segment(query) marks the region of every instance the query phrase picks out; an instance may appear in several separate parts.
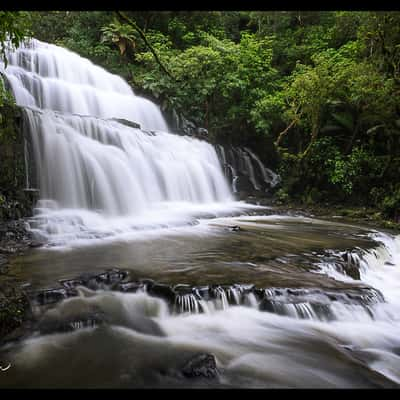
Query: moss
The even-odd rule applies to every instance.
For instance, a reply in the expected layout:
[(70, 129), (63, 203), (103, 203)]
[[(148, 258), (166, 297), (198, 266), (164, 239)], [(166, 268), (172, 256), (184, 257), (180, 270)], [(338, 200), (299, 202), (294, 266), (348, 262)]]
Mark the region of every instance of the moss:
[(25, 216), (30, 215), (32, 206), (29, 197), (24, 190), (26, 185), (25, 146), (25, 141), (22, 124), (22, 111), (18, 106), (7, 103), (0, 107), (0, 186), (0, 221), (23, 218)]
[(23, 291), (12, 281), (3, 277), (0, 282), (0, 342), (8, 334), (21, 326), (29, 314), (30, 310), (29, 302)]

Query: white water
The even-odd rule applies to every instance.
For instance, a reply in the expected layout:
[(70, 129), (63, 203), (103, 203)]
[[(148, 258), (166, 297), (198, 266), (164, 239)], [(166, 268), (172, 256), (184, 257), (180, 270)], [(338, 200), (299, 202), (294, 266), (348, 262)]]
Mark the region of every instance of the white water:
[(22, 45), (14, 52), (9, 52), (7, 56), (9, 64), (5, 72), (11, 84), (17, 104), (23, 106), (35, 106), (42, 109), (49, 109), (69, 113), (94, 116), (102, 118), (123, 118), (141, 124), (143, 128), (167, 131), (167, 125), (158, 107), (150, 101), (139, 96), (135, 96), (131, 88), (121, 77), (109, 73), (101, 67), (95, 65), (88, 60), (64, 48), (33, 39), (29, 42)]
[(266, 190), (274, 187), (279, 183), (280, 179), (279, 175), (278, 175), (264, 165), (258, 157), (247, 147), (241, 148), (231, 148), (226, 152), (224, 147), (220, 145), (216, 145), (221, 158), (221, 162), (225, 169), (226, 175), (230, 177), (231, 181), (232, 190), (235, 194), (238, 191), (237, 186), (238, 172), (247, 176), (255, 191)]
[[(41, 199), (31, 225), (38, 236), (48, 240), (67, 243), (83, 236), (87, 238), (98, 238), (105, 233), (116, 235), (126, 229), (138, 229), (135, 219), (151, 214), (151, 227), (163, 227), (191, 223), (193, 219), (188, 217), (195, 204), (197, 212), (206, 212), (217, 204), (232, 203), (233, 199), (214, 148), (206, 142), (169, 133), (166, 123), (158, 107), (150, 101), (135, 95), (127, 83), (121, 78), (108, 72), (69, 50), (34, 39), (8, 55), (9, 64), (5, 71), (18, 105), (26, 107), (25, 116), (29, 126), (37, 182)], [(114, 118), (140, 123), (142, 130)], [(168, 220), (165, 209), (172, 210), (172, 218)], [(157, 226), (156, 218), (158, 214), (162, 216)], [(184, 215), (177, 221), (177, 214)], [(126, 222), (120, 224), (122, 216)]]
[[(373, 316), (369, 316), (359, 308), (338, 303), (332, 307), (335, 320), (323, 320), (309, 312), (306, 307), (295, 309), (285, 315), (259, 311), (257, 302), (251, 295), (243, 305), (228, 305), (228, 294), (222, 290), (217, 300), (196, 302), (191, 294), (185, 295), (176, 301), (172, 314), (163, 300), (154, 298), (142, 292), (131, 294), (106, 291), (93, 291), (82, 288), (79, 296), (64, 301), (45, 313), (46, 318), (63, 319), (80, 312), (95, 310), (107, 314), (109, 326), (101, 328), (84, 328), (72, 333), (63, 333), (31, 338), (18, 347), (10, 360), (15, 369), (6, 377), (12, 385), (37, 386), (35, 379), (38, 370), (45, 373), (38, 386), (80, 386), (84, 387), (141, 386), (181, 386), (200, 383), (171, 378), (163, 372), (161, 381), (158, 372), (181, 367), (183, 360), (198, 352), (212, 353), (215, 357), (220, 373), (219, 379), (206, 382), (207, 386), (274, 388), (279, 387), (308, 388), (359, 388), (382, 384), (381, 376), (388, 378), (394, 384), (400, 384), (400, 306), (398, 298), (400, 262), (400, 237), (379, 234), (376, 238), (382, 245), (363, 256), (363, 282), (369, 282), (382, 290), (386, 301), (372, 306)], [(81, 381), (83, 372), (71, 373), (62, 368), (58, 374), (50, 366), (55, 362), (67, 366), (68, 371), (80, 371), (85, 368), (85, 381)], [(234, 299), (240, 294), (240, 290), (230, 296)], [(99, 371), (105, 368), (104, 377)], [(177, 315), (174, 311), (184, 312)]]

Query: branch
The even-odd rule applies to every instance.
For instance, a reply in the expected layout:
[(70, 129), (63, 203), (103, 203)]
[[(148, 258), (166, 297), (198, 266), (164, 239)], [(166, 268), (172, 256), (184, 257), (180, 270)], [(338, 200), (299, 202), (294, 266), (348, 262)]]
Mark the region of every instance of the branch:
[(150, 50), (154, 57), (156, 61), (164, 72), (171, 78), (176, 81), (176, 78), (171, 75), (171, 74), (165, 67), (160, 60), (156, 52), (153, 47), (149, 42), (145, 34), (136, 23), (126, 16), (123, 12), (119, 11), (116, 11), (117, 15), (124, 21), (134, 28), (139, 34), (141, 38), (142, 38), (146, 45)]
[[(296, 116), (290, 124), (281, 132), (280, 132), (278, 137), (274, 144), (275, 144), (276, 147), (278, 147), (285, 134), (294, 126), (296, 122), (298, 122), (300, 116), (301, 116), (301, 112), (299, 116)], [(297, 113), (299, 108), (299, 106), (295, 112), (296, 115)]]

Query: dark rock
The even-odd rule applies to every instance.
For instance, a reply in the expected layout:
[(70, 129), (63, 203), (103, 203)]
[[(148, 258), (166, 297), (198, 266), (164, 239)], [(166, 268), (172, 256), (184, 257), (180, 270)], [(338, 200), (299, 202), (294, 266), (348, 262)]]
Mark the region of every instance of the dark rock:
[(62, 279), (64, 280), (59, 280), (59, 283), (68, 290), (74, 289), (78, 286), (84, 286), (85, 281), (82, 279)]
[(236, 232), (236, 231), (240, 231), (243, 229), (239, 226), (233, 226), (228, 228), (230, 229), (228, 230)]
[(7, 231), (5, 235), (6, 239), (14, 239), (16, 236), (14, 232), (10, 231)]
[(265, 294), (265, 290), (260, 288), (254, 288), (252, 292), (253, 292), (253, 293), (256, 297), (259, 300), (264, 298)]
[(209, 286), (199, 286), (192, 289), (194, 294), (199, 298), (206, 301), (210, 300), (210, 290)]
[(3, 338), (22, 326), (25, 320), (30, 317), (31, 311), (29, 301), (25, 293), (16, 282), (8, 279), (3, 279), (0, 283), (0, 342), (3, 341)]
[(151, 295), (162, 298), (169, 302), (171, 304), (173, 304), (175, 300), (175, 294), (171, 287), (169, 285), (161, 284), (155, 284), (147, 288), (148, 293)]
[(202, 137), (207, 137), (208, 135), (208, 130), (204, 128), (200, 127), (197, 127), (196, 132), (197, 136)]
[(194, 356), (187, 361), (182, 368), (181, 371), (184, 376), (188, 378), (202, 378), (212, 379), (218, 377), (218, 371), (215, 356), (211, 354), (205, 353), (201, 353)]
[(384, 264), (390, 266), (395, 266), (395, 264), (391, 262), (386, 261)]
[(140, 124), (137, 123), (132, 121), (120, 118), (113, 118), (111, 119), (126, 126), (133, 128), (139, 129), (141, 128)]
[(118, 286), (118, 290), (122, 291), (123, 292), (136, 292), (139, 290), (144, 289), (144, 285), (142, 283), (134, 282), (128, 282), (124, 283), (120, 283)]
[(236, 175), (235, 182), (236, 191), (245, 193), (246, 195), (247, 196), (254, 191), (254, 187), (253, 184), (248, 176), (242, 174), (237, 176)]
[(40, 241), (34, 240), (35, 241), (30, 241), (28, 245), (29, 245), (29, 247), (33, 248), (37, 248), (42, 246), (46, 243)]
[(126, 271), (122, 271), (117, 269), (112, 269), (96, 276), (96, 281), (100, 283), (102, 283), (106, 285), (111, 285), (117, 283), (118, 283), (127, 277), (128, 273)]
[(6, 264), (7, 264), (8, 261), (6, 257), (1, 255), (0, 253), (0, 267)]
[(106, 289), (105, 285), (102, 284), (102, 280), (98, 279), (97, 275), (91, 274), (84, 274), (79, 277), (80, 278), (78, 279), (82, 281), (82, 285), (92, 290)]
[(147, 289), (147, 291), (155, 284), (154, 280), (150, 279), (140, 279), (139, 281), (144, 287), (146, 291)]
[(260, 302), (259, 307), (260, 311), (275, 312), (274, 302), (269, 299), (265, 298)]
[(189, 285), (185, 284), (178, 284), (173, 287), (173, 291), (178, 295), (192, 294), (193, 292), (193, 287)]
[(344, 263), (341, 265), (345, 274), (356, 280), (360, 280), (360, 274), (359, 270), (360, 266), (358, 260), (354, 257), (352, 253), (348, 252), (345, 252), (342, 256)]
[(40, 306), (57, 303), (58, 302), (68, 297), (68, 294), (65, 288), (50, 288), (52, 289), (41, 290), (36, 292), (30, 293), (30, 297), (35, 304)]

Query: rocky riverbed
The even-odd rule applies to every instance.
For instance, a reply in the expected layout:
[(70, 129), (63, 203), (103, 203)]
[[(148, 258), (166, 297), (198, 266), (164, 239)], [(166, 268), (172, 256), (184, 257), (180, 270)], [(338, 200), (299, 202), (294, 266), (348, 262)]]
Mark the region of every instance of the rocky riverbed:
[[(395, 360), (397, 345), (396, 293), (397, 240), (393, 235), (339, 219), (317, 219), (294, 212), (286, 215), (283, 210), (265, 209), (265, 213), (209, 219), (195, 225), (162, 232), (151, 239), (119, 240), (69, 248), (61, 248), (35, 242), (20, 223), (11, 226), (2, 236), (3, 262), (0, 278), (1, 336), (0, 359), (13, 367), (3, 377), (3, 387), (168, 387), (333, 387), (397, 387)], [(89, 383), (76, 372), (93, 361)], [(387, 351), (388, 359), (381, 360), (380, 351)], [(45, 371), (45, 378), (39, 376), (37, 370)], [(104, 358), (110, 361), (110, 367), (104, 365)], [(275, 359), (271, 368), (270, 357)]]

